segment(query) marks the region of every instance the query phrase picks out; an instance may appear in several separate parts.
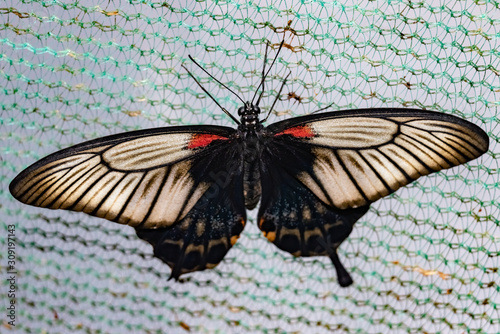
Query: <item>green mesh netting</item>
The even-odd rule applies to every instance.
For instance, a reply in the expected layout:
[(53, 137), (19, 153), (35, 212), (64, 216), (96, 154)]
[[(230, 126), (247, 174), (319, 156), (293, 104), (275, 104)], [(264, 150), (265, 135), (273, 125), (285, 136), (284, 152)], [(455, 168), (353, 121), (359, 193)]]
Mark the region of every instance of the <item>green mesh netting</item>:
[[(411, 1), (183, 1), (15, 1), (1, 1), (0, 18), (1, 225), (0, 244), (2, 334), (16, 330), (25, 333), (325, 333), (500, 333), (499, 253), (500, 249), (499, 190), (500, 20), (499, 2), (484, 0), (415, 2)], [(168, 280), (170, 268), (152, 256), (152, 247), (137, 238), (132, 229), (82, 214), (39, 209), (19, 204), (8, 193), (8, 184), (24, 167), (52, 152), (89, 139), (135, 129), (182, 124), (234, 124), (194, 83), (180, 65), (190, 68), (224, 107), (234, 113), (241, 102), (191, 63), (188, 54), (244, 98), (250, 98), (258, 85), (266, 42), (272, 43), (271, 58), (284, 37), (286, 44), (267, 82), (263, 105), (268, 110), (285, 75), (292, 73), (269, 122), (301, 115), (334, 102), (331, 110), (373, 107), (417, 107), (458, 115), (482, 127), (491, 137), (490, 151), (471, 163), (425, 177), (374, 204), (339, 251), (356, 283), (345, 289), (339, 287), (329, 258), (296, 258), (277, 249), (263, 237), (254, 223), (256, 211), (250, 212), (250, 221), (238, 243), (216, 269), (186, 275), (180, 284)], [(7, 227), (15, 224), (17, 285), (16, 326), (8, 325)]]

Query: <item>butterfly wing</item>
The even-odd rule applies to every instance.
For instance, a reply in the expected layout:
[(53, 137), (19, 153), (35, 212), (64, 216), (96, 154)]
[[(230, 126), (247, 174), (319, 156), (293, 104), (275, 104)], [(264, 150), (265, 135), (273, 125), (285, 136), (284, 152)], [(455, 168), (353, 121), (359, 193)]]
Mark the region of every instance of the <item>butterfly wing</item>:
[(55, 153), (37, 162), (19, 174), (10, 185), (10, 193), (21, 202), (43, 208), (79, 211), (119, 223), (134, 226), (139, 237), (153, 244), (155, 255), (172, 267), (172, 277), (177, 278), (183, 273), (213, 267), (220, 262), (242, 231), (246, 218), (242, 188), (241, 155), (238, 142), (232, 136), (236, 130), (230, 128), (211, 126), (193, 126), (152, 129), (132, 132), (101, 138), (74, 146)]
[(262, 157), (261, 173), (262, 187), (262, 202), (259, 212), (259, 226), (266, 236), (280, 248), (298, 256), (329, 255), (336, 267), (341, 285), (349, 285), (352, 281), (338, 260), (336, 249), (349, 234), (354, 223), (367, 211), (369, 204), (393, 192), (421, 176), (458, 165), (478, 157), (488, 150), (488, 136), (478, 127), (457, 117), (434, 112), (406, 109), (369, 109), (328, 113), (295, 118), (273, 124), (268, 127)]
[(265, 237), (279, 248), (290, 253), (295, 256), (309, 256), (326, 255), (330, 257), (337, 271), (338, 280), (341, 286), (347, 286), (352, 283), (352, 279), (341, 263), (337, 255), (337, 248), (347, 237), (351, 232), (354, 224), (369, 209), (369, 205), (351, 209), (342, 210), (331, 207), (323, 202), (296, 177), (304, 170), (312, 172), (311, 168), (314, 156), (305, 145), (295, 145), (291, 146), (280, 140), (266, 146), (262, 155), (261, 166), (261, 182), (262, 194), (258, 217), (258, 225)]

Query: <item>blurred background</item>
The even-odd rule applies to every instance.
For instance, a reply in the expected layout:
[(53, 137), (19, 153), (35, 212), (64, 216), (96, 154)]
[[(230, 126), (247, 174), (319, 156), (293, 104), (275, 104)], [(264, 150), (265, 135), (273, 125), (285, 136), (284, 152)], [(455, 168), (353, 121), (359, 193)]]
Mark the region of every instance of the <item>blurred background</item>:
[[(499, 202), (500, 2), (476, 0), (452, 1), (232, 1), (16, 1), (5, 0), (0, 7), (0, 225), (1, 309), (8, 307), (7, 225), (15, 224), (17, 281), (17, 322), (13, 328), (3, 310), (1, 332), (48, 333), (347, 333), (499, 333), (500, 280), (498, 271), (500, 250)], [(267, 80), (261, 108), (267, 111), (276, 97), (284, 77), (292, 72), (268, 123), (308, 113), (332, 103), (331, 110), (377, 107), (409, 107), (454, 114), (480, 126), (490, 135), (490, 151), (470, 163), (420, 179), (373, 205), (338, 251), (356, 283), (345, 289), (339, 287), (333, 266), (327, 257), (297, 258), (279, 250), (263, 237), (255, 224), (256, 210), (249, 212), (249, 222), (241, 238), (216, 269), (184, 275), (180, 282), (167, 281), (171, 269), (152, 255), (152, 247), (136, 237), (133, 229), (79, 213), (46, 210), (22, 205), (11, 197), (7, 185), (21, 170), (41, 158), (60, 149), (98, 137), (133, 130), (174, 125), (205, 124), (236, 126), (180, 67), (186, 65), (222, 105), (234, 114), (242, 102), (192, 64), (188, 55), (246, 100), (251, 99), (259, 83), (266, 43), (270, 43), (269, 58), (273, 58), (282, 39), (285, 44)]]

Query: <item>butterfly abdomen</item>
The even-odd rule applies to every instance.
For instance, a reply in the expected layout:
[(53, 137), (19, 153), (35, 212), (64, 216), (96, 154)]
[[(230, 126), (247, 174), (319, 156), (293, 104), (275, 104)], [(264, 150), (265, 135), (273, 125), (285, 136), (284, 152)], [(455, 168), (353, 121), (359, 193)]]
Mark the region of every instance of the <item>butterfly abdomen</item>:
[(244, 165), (243, 167), (244, 173), (243, 177), (244, 183), (243, 185), (245, 201), (245, 205), (247, 209), (254, 209), (257, 205), (261, 196), (261, 188), (259, 164), (260, 160), (261, 150), (260, 144), (257, 137), (254, 132), (250, 132), (245, 141), (242, 143), (243, 147), (243, 161)]
[(245, 207), (250, 210), (255, 208), (260, 200), (261, 192), (260, 175), (257, 161), (254, 161), (250, 163), (245, 163), (244, 170), (244, 187)]

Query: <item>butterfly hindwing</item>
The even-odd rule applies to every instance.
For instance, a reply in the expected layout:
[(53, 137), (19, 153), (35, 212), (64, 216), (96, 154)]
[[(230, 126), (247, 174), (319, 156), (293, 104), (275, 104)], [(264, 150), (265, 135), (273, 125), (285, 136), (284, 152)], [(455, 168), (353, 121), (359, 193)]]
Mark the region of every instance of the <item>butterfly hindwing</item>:
[(172, 277), (176, 278), (183, 273), (215, 266), (223, 257), (235, 241), (243, 228), (246, 218), (242, 189), (234, 194), (230, 187), (242, 188), (241, 156), (238, 143), (232, 139), (233, 129), (213, 126), (193, 126), (145, 130), (106, 137), (80, 144), (55, 153), (37, 162), (18, 175), (10, 185), (11, 194), (23, 203), (53, 209), (63, 209), (82, 212), (134, 227), (138, 235), (152, 244), (156, 255), (173, 268)]
[(261, 181), (262, 185), (262, 198), (258, 216), (258, 225), (268, 240), (272, 242), (279, 248), (290, 253), (295, 256), (312, 256), (325, 255), (330, 257), (336, 268), (339, 282), (341, 286), (349, 286), (353, 281), (340, 262), (337, 255), (337, 249), (351, 232), (354, 224), (368, 209), (368, 205), (354, 209), (340, 210), (326, 205), (309, 189), (297, 179), (296, 175), (301, 172), (309, 170), (314, 156), (307, 151), (307, 146), (298, 144), (292, 147), (281, 141), (277, 141), (267, 146), (262, 155)]
[(280, 248), (297, 256), (329, 255), (337, 269), (340, 285), (345, 286), (353, 282), (338, 260), (336, 249), (351, 231), (354, 223), (367, 211), (369, 204), (393, 192), (423, 175), (464, 163), (478, 157), (488, 149), (488, 137), (479, 127), (455, 117), (438, 113), (405, 109), (373, 109), (329, 113), (295, 118), (273, 124), (268, 127), (262, 155), (260, 171), (262, 186), (262, 200), (259, 212), (259, 227), (267, 238)]
[(196, 179), (210, 179), (210, 186), (203, 195), (185, 216), (170, 228), (151, 229), (135, 228), (139, 237), (151, 243), (154, 249), (155, 256), (167, 263), (172, 269), (171, 278), (177, 279), (181, 274), (215, 267), (234, 244), (245, 226), (246, 214), (243, 193), (243, 175), (241, 167), (241, 156), (239, 148), (236, 144), (225, 145), (223, 152), (216, 152), (194, 160), (189, 173)]

